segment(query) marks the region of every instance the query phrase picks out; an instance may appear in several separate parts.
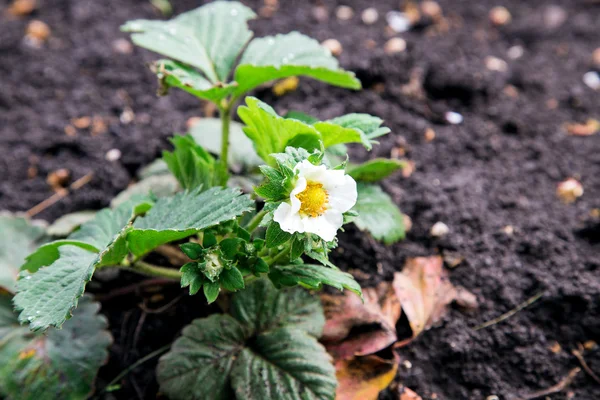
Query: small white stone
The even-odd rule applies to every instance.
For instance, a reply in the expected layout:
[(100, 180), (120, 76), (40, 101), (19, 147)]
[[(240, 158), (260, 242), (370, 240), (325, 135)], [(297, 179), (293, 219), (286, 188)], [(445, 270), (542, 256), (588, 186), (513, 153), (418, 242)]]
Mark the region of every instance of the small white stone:
[(126, 125), (132, 122), (135, 118), (135, 114), (131, 108), (127, 107), (123, 111), (120, 116), (120, 122)]
[(438, 221), (431, 227), (430, 234), (433, 237), (440, 237), (444, 236), (448, 234), (450, 230), (448, 226), (445, 223)]
[(336, 10), (336, 17), (340, 20), (344, 21), (349, 20), (354, 16), (354, 11), (351, 7), (345, 6), (339, 6)]
[(583, 75), (583, 82), (590, 88), (594, 90), (599, 90), (600, 88), (600, 76), (597, 72), (593, 71), (589, 71)]
[(110, 150), (105, 154), (105, 159), (108, 161), (112, 162), (116, 161), (120, 159), (122, 154), (120, 150), (115, 148), (114, 148)]
[(487, 56), (485, 60), (485, 64), (487, 69), (493, 71), (500, 72), (504, 72), (508, 70), (508, 64), (503, 60), (499, 58), (491, 56)]
[(385, 53), (392, 54), (402, 52), (406, 50), (407, 44), (405, 40), (401, 38), (393, 38), (391, 39), (385, 43), (384, 48)]
[(404, 360), (402, 363), (403, 367), (407, 369), (411, 369), (412, 367), (412, 363), (408, 360)]
[(448, 123), (455, 125), (457, 125), (462, 123), (464, 119), (462, 115), (459, 113), (450, 111), (445, 113), (445, 118)]
[(112, 48), (114, 52), (121, 54), (131, 54), (133, 50), (133, 46), (129, 40), (122, 38), (121, 38), (114, 40), (112, 43)]
[(332, 55), (337, 56), (338, 56), (343, 52), (343, 48), (341, 44), (338, 40), (334, 39), (326, 39), (321, 45), (326, 48), (330, 51)]
[(523, 47), (519, 45), (515, 45), (515, 46), (510, 47), (507, 52), (508, 57), (514, 60), (519, 58), (523, 56), (524, 52), (524, 51)]
[(361, 15), (361, 18), (364, 24), (369, 25), (371, 25), (378, 21), (379, 15), (378, 11), (374, 8), (371, 7), (364, 10)]
[(386, 18), (387, 22), (391, 29), (396, 32), (400, 33), (408, 31), (411, 27), (411, 23), (410, 19), (406, 13), (395, 11), (391, 11), (386, 14)]

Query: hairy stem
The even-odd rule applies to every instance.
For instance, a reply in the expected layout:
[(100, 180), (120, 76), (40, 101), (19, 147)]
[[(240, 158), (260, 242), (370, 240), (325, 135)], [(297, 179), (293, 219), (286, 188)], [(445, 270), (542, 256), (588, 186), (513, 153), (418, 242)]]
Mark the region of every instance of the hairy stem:
[(228, 158), (229, 140), (229, 136), (231, 116), (231, 109), (229, 105), (220, 108), (220, 114), (222, 126), (222, 134), (221, 151), (219, 163), (219, 168), (221, 180), (221, 184), (224, 186), (226, 185), (228, 178)]
[(143, 261), (138, 261), (125, 268), (148, 276), (160, 277), (177, 280), (181, 280), (181, 272), (175, 269), (157, 266), (147, 263)]

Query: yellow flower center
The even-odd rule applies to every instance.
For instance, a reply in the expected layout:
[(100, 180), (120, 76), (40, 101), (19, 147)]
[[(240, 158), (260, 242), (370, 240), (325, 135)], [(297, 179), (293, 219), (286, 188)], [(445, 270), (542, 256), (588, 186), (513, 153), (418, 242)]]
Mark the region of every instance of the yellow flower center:
[(328, 201), (328, 194), (321, 183), (309, 181), (307, 183), (306, 189), (300, 193), (296, 195), (297, 199), (301, 201), (300, 214), (305, 216), (316, 217), (320, 216), (325, 212)]

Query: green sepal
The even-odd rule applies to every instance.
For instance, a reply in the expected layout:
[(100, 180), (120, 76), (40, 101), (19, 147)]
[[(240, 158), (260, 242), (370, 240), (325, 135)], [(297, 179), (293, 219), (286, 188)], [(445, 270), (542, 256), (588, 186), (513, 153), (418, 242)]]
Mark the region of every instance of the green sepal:
[(194, 242), (189, 242), (182, 244), (179, 246), (183, 253), (188, 257), (193, 260), (195, 260), (199, 259), (202, 255), (204, 251), (203, 247), (199, 244)]
[(190, 295), (195, 295), (206, 281), (206, 280), (197, 262), (190, 262), (182, 266), (180, 270), (182, 274), (181, 281), (181, 287), (183, 288), (189, 286), (189, 291)]
[(245, 288), (244, 278), (239, 270), (235, 267), (231, 267), (231, 268), (223, 270), (220, 276), (220, 283), (222, 287), (226, 290), (233, 292)]
[(218, 282), (209, 282), (211, 281), (204, 283), (203, 288), (204, 294), (208, 303), (210, 304), (214, 302), (217, 298), (219, 294), (220, 290), (220, 283)]

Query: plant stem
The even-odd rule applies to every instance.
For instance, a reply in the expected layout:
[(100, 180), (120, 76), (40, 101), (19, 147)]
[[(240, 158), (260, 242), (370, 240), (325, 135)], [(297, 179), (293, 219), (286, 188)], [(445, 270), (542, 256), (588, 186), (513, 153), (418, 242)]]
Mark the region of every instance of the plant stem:
[(220, 108), (220, 115), (222, 126), (221, 148), (220, 161), (220, 171), (221, 183), (224, 187), (226, 185), (228, 178), (228, 159), (229, 137), (231, 114), (231, 109), (229, 105)]
[(252, 233), (259, 225), (263, 218), (267, 213), (267, 211), (263, 209), (263, 210), (259, 211), (249, 222), (246, 226), (245, 228), (248, 232)]
[(181, 280), (181, 272), (175, 269), (156, 266), (142, 261), (137, 261), (129, 267), (124, 267), (126, 268), (145, 275), (165, 278), (177, 280)]
[(273, 265), (285, 258), (285, 257), (290, 255), (289, 254), (290, 250), (291, 250), (289, 245), (286, 245), (283, 249), (272, 258), (269, 260), (267, 262), (269, 266)]

